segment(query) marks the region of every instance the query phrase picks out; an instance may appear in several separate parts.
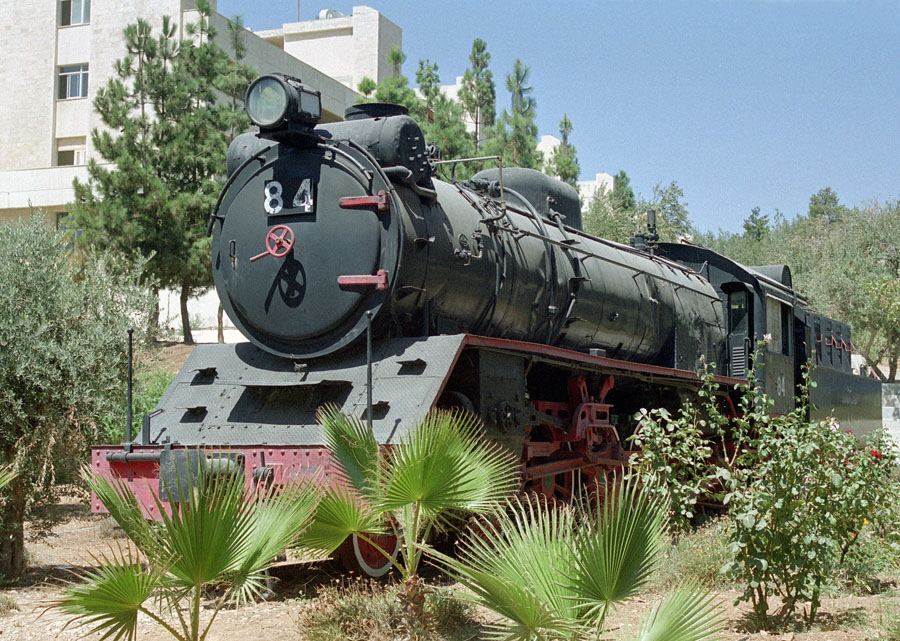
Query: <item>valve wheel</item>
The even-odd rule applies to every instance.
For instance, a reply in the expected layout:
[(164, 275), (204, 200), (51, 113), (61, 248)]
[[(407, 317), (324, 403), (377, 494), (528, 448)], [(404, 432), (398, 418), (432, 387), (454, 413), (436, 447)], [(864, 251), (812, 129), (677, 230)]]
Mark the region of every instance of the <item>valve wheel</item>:
[(268, 230), (265, 240), (266, 251), (249, 259), (254, 262), (268, 255), (278, 258), (285, 256), (290, 252), (294, 244), (294, 234), (291, 228), (285, 225), (278, 225)]

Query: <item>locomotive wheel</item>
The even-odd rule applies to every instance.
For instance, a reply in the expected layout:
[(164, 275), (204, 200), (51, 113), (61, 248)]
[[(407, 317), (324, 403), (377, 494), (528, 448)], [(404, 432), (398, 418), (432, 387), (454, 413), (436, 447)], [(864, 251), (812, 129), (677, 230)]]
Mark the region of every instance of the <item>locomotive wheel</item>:
[(575, 494), (578, 481), (576, 471), (571, 471), (541, 478), (536, 480), (533, 489), (538, 492), (561, 503), (567, 504), (571, 503)]
[[(365, 540), (353, 534), (343, 543), (336, 553), (335, 556), (348, 571), (359, 571), (368, 576), (376, 578), (383, 576), (389, 572), (394, 565), (378, 549)], [(389, 534), (369, 537), (380, 547), (391, 554), (392, 559), (396, 561), (400, 551), (399, 537)]]
[(442, 409), (457, 409), (474, 414), (476, 413), (474, 404), (468, 396), (461, 392), (453, 390), (445, 390), (436, 405), (438, 407)]

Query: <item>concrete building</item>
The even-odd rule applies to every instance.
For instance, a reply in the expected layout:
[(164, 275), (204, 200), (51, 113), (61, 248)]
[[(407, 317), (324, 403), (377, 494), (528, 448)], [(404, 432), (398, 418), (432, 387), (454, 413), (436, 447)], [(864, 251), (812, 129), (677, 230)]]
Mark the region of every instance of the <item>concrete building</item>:
[(393, 75), (393, 68), (388, 59), (388, 54), (394, 46), (402, 49), (402, 29), (372, 8), (365, 6), (354, 6), (351, 15), (346, 15), (334, 10), (326, 9), (320, 12), (317, 20), (286, 23), (279, 29), (259, 31), (255, 34), (270, 44), (322, 71), (332, 78), (354, 91), (365, 76), (377, 82)]
[(607, 193), (613, 191), (614, 181), (614, 177), (606, 173), (596, 173), (594, 180), (578, 181), (577, 183), (583, 206), (586, 209), (597, 193)]
[[(31, 212), (32, 208), (44, 209), (51, 223), (62, 219), (74, 194), (71, 181), (87, 179), (86, 162), (96, 157), (91, 142), (91, 131), (102, 126), (92, 106), (97, 92), (114, 74), (114, 63), (125, 55), (122, 31), (140, 16), (158, 28), (164, 15), (172, 17), (180, 37), (197, 16), (195, 0), (62, 0), (35, 2), (0, 0), (5, 16), (0, 32), (0, 51), (5, 52), (0, 74), (4, 89), (0, 103), (0, 224)], [(245, 61), (261, 73), (278, 70), (294, 75), (323, 92), (323, 121), (341, 120), (345, 109), (356, 101), (351, 79), (365, 75), (382, 76), (388, 67), (387, 52), (401, 41), (401, 29), (368, 7), (355, 7), (353, 16), (285, 25), (305, 34), (315, 34), (314, 41), (328, 55), (316, 57), (316, 62), (295, 57), (303, 49), (294, 46), (299, 40), (287, 29), (281, 43), (268, 31), (265, 39), (247, 30), (244, 40), (249, 52)], [(227, 49), (227, 20), (215, 13), (210, 20), (220, 35), (219, 44)], [(341, 74), (345, 80), (337, 80), (333, 74)], [(349, 27), (350, 39), (343, 34)]]

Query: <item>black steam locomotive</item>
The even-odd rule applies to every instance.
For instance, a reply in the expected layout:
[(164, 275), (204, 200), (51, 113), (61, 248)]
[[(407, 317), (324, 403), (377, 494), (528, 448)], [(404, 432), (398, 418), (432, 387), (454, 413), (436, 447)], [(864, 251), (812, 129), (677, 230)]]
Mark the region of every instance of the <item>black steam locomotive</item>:
[(434, 159), (417, 123), (393, 105), (359, 105), (349, 110), (346, 121), (319, 125), (320, 94), (292, 78), (274, 73), (255, 80), (247, 94), (248, 113), (260, 132), (239, 135), (228, 152), (228, 178), (210, 222), (214, 282), (225, 311), (250, 342), (196, 347), (133, 444), (94, 449), (94, 465), (131, 481), (139, 494), (157, 490), (199, 456), (215, 459), (219, 465), (279, 484), (330, 465), (314, 412), (325, 402), (370, 420), (380, 443), (393, 443), (434, 406), (459, 406), (483, 416), (490, 436), (520, 454), (525, 487), (566, 499), (580, 483), (596, 483), (627, 459), (625, 438), (634, 431), (633, 416), (641, 407), (676, 407), (698, 389), (697, 369), (714, 362), (719, 380), (726, 385), (746, 380), (752, 350), (766, 337), (760, 381), (780, 412), (790, 410), (803, 363), (815, 361), (815, 405), (861, 432), (880, 425), (880, 385), (850, 372), (850, 327), (812, 312), (793, 289), (788, 267), (746, 267), (697, 245), (656, 243), (652, 232), (627, 246), (590, 236), (582, 231), (579, 198), (571, 187), (533, 170), (503, 168), (484, 171), (464, 182), (446, 182), (433, 177)]

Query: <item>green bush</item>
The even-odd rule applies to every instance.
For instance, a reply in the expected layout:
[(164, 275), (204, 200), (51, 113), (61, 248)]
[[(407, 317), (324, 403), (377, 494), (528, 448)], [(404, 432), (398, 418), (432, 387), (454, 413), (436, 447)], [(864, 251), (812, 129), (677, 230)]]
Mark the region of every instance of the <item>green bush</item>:
[(717, 472), (725, 488), (724, 500), (729, 506), (729, 549), (734, 558), (729, 567), (732, 574), (746, 586), (742, 598), (751, 602), (756, 623), (762, 627), (770, 620), (768, 599), (775, 594), (781, 597), (782, 606), (773, 616), (777, 624), (793, 614), (800, 603), (809, 603), (805, 621), (812, 623), (816, 616), (822, 591), (837, 575), (865, 522), (883, 510), (895, 499), (897, 487), (891, 479), (897, 464), (897, 452), (884, 433), (875, 433), (862, 443), (848, 431), (841, 430), (834, 420), (811, 423), (805, 418), (808, 399), (804, 396), (795, 411), (783, 416), (769, 416), (770, 401), (752, 387), (752, 380), (745, 391), (743, 417), (735, 421), (735, 442), (740, 453), (732, 467), (721, 467)]
[(75, 257), (67, 247), (70, 238), (52, 228), (39, 215), (0, 227), (0, 462), (13, 466), (17, 474), (0, 501), (0, 573), (9, 578), (17, 577), (24, 568), (24, 522), (26, 511), (51, 497), (53, 487), (68, 468), (85, 460), (89, 446), (97, 441), (101, 418), (123, 402), (126, 359), (125, 331), (129, 324), (143, 324), (138, 311), (144, 307), (146, 291), (138, 284), (138, 273), (109, 257), (85, 253)]
[(659, 496), (667, 502), (669, 511), (668, 529), (674, 533), (688, 531), (695, 516), (697, 502), (705, 487), (713, 477), (707, 462), (712, 454), (712, 449), (702, 431), (708, 426), (698, 408), (688, 402), (674, 418), (665, 408), (651, 410), (641, 409), (638, 428), (630, 439), (634, 447), (641, 450), (631, 456), (629, 477), (634, 476), (639, 477), (650, 494)]
[[(741, 599), (752, 603), (755, 622), (760, 627), (785, 620), (802, 604), (807, 602), (806, 619), (809, 624), (815, 619), (823, 589), (839, 582), (842, 575), (856, 585), (870, 581), (879, 571), (860, 548), (858, 535), (869, 521), (878, 521), (878, 531), (895, 530), (892, 507), (899, 493), (895, 477), (898, 455), (892, 440), (880, 431), (861, 441), (832, 420), (810, 423), (808, 389), (804, 381), (794, 412), (779, 416), (771, 415), (772, 401), (756, 387), (755, 362), (747, 383), (736, 386), (739, 396), (738, 417), (728, 418), (717, 400), (721, 395), (710, 372), (702, 372), (701, 408), (686, 406), (673, 418), (658, 412), (644, 412), (642, 422), (644, 452), (635, 465), (636, 474), (670, 500), (676, 518), (686, 521), (706, 479), (716, 479), (720, 501), (727, 506), (728, 573), (745, 587)], [(718, 441), (719, 459), (707, 459), (690, 451), (700, 448), (702, 428)], [(783, 605), (775, 614), (769, 614), (769, 599), (778, 595)]]

